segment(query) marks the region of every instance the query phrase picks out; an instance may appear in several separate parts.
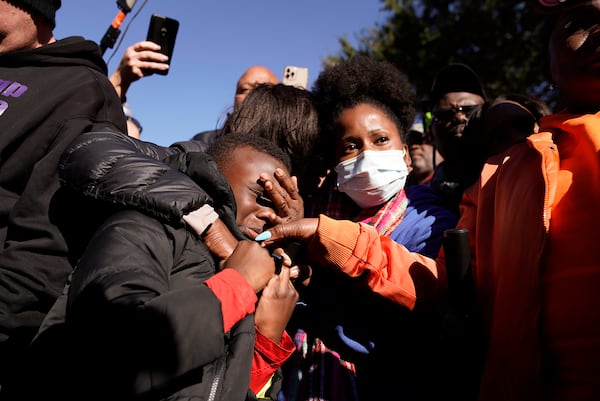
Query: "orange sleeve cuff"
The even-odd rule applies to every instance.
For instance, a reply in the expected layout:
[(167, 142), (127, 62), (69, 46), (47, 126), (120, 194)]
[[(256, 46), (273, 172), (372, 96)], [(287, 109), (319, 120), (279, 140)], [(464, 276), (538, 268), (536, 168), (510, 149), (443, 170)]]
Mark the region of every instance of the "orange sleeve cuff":
[(320, 215), (316, 234), (308, 245), (308, 252), (315, 257), (321, 262), (338, 266), (344, 266), (352, 256), (357, 243), (360, 232), (359, 224), (346, 220), (338, 220), (332, 219), (324, 215)]
[(397, 303), (412, 309), (416, 301), (416, 288), (410, 270), (427, 272), (426, 276), (434, 281), (437, 277), (437, 267), (434, 260), (418, 254), (409, 252), (406, 248), (387, 237), (379, 235), (374, 228), (365, 224), (342, 220), (336, 220), (320, 215), (316, 234), (308, 244), (308, 251), (315, 260), (325, 265), (333, 266), (351, 277), (357, 277), (368, 271), (368, 284), (372, 290)]

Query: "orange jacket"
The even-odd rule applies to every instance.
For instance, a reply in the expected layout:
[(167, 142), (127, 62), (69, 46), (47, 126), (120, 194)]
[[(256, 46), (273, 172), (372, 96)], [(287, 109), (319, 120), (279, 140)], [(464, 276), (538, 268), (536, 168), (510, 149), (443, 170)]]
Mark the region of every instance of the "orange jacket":
[[(387, 237), (380, 235), (373, 226), (362, 223), (358, 223), (346, 220), (335, 220), (320, 214), (317, 232), (308, 245), (308, 254), (315, 260), (324, 264), (336, 266), (351, 277), (357, 277), (369, 270), (368, 282), (371, 289), (397, 303), (413, 309), (416, 301), (416, 286), (429, 284), (437, 282), (437, 269), (433, 260), (419, 254), (410, 252), (402, 245)], [(425, 274), (418, 275), (419, 271)]]
[(478, 297), (482, 311), (486, 348), (485, 364), (480, 390), (480, 400), (537, 400), (540, 388), (540, 347), (538, 333), (538, 324), (541, 304), (540, 265), (549, 226), (550, 213), (559, 165), (557, 148), (552, 140), (552, 134), (546, 132), (533, 135), (526, 142), (513, 146), (504, 152), (489, 159), (484, 166), (479, 181), (465, 192), (461, 206), (461, 218), (457, 226), (469, 229), (472, 255)]
[[(600, 309), (600, 292), (598, 288), (583, 294), (581, 287), (570, 288), (561, 283), (557, 270), (564, 274), (581, 274), (574, 268), (584, 264), (599, 272), (588, 274), (593, 279), (600, 280), (600, 254), (595, 251), (593, 243), (600, 233), (599, 194), (600, 161), (597, 156), (600, 149), (600, 113), (593, 115), (554, 114), (543, 119), (540, 133), (531, 135), (527, 141), (489, 159), (484, 167), (479, 181), (464, 194), (459, 227), (470, 229), (478, 297), (483, 311), (487, 350), (479, 400), (502, 400), (577, 399), (574, 392), (557, 395), (556, 388), (576, 388), (569, 381), (581, 382), (582, 376), (591, 373), (568, 347), (551, 343), (558, 341), (580, 341), (575, 332), (563, 334), (546, 330), (565, 317), (560, 309), (550, 305), (563, 303), (566, 298), (583, 297), (595, 312)], [(588, 343), (590, 355), (598, 353), (599, 338), (595, 338)], [(579, 246), (585, 242), (585, 252), (564, 251)], [(574, 228), (568, 221), (590, 221)], [(598, 384), (593, 385), (586, 390), (598, 391)], [(599, 327), (589, 327), (590, 334), (598, 331)], [(567, 319), (577, 312), (567, 311)], [(554, 346), (558, 352), (547, 353)], [(544, 382), (542, 371), (549, 375)]]
[[(578, 116), (558, 114), (544, 118), (539, 133), (489, 159), (483, 168), (479, 181), (465, 192), (461, 208), (461, 219), (456, 227), (469, 229), (473, 263), (478, 295), (483, 314), (487, 349), (479, 400), (540, 400), (543, 394), (541, 368), (542, 350), (540, 321), (544, 291), (542, 278), (553, 209), (558, 185), (571, 185), (558, 177), (561, 163), (557, 146), (552, 138), (562, 135), (578, 138), (578, 145), (591, 150), (586, 153), (597, 156), (581, 160), (590, 175), (579, 179), (590, 180), (589, 185), (597, 188), (600, 175), (600, 113), (593, 115)], [(357, 276), (368, 270), (370, 287), (375, 291), (412, 309), (416, 301), (416, 287), (427, 284), (428, 278), (445, 279), (443, 251), (436, 261), (407, 251), (403, 246), (378, 236), (371, 227), (320, 217), (318, 231), (309, 248), (322, 262), (334, 264), (347, 274)], [(598, 215), (600, 196), (592, 202), (586, 201), (581, 206), (567, 212)], [(563, 245), (568, 248), (584, 237), (599, 238), (600, 224), (595, 224)], [(600, 289), (592, 294), (585, 294), (600, 306)], [(584, 200), (585, 196), (575, 196), (573, 200)], [(578, 296), (575, 288), (569, 296)], [(597, 265), (600, 276), (600, 260)]]

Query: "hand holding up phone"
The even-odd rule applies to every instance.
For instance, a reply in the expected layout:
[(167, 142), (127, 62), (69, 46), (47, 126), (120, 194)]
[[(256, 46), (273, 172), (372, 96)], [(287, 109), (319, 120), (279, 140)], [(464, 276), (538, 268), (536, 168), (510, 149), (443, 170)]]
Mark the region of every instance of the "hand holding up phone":
[[(159, 52), (167, 56), (168, 60), (166, 64), (171, 64), (176, 39), (179, 26), (179, 22), (177, 20), (156, 14), (153, 14), (151, 18), (148, 30), (147, 40), (155, 43), (160, 46)], [(170, 69), (149, 69), (150, 73), (155, 73), (161, 75), (167, 75), (169, 70)]]

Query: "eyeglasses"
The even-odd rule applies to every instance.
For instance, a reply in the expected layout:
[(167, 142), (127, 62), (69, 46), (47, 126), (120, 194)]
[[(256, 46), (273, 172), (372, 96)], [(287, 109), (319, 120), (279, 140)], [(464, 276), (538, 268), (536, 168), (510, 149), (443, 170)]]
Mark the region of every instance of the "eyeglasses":
[(456, 106), (449, 108), (438, 109), (432, 113), (434, 122), (446, 122), (452, 120), (458, 112), (460, 112), (467, 116), (468, 116), (481, 105), (466, 105), (464, 106)]

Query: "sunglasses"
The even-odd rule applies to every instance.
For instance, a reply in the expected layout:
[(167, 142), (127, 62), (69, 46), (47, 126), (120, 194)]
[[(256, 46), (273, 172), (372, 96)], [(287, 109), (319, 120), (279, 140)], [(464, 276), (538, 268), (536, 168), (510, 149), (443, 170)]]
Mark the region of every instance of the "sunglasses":
[(452, 120), (458, 112), (460, 112), (467, 116), (468, 116), (481, 105), (466, 105), (464, 106), (455, 106), (455, 107), (439, 109), (433, 112), (432, 114), (434, 122), (446, 122)]
[(424, 133), (423, 133), (416, 131), (412, 131), (412, 130), (407, 134), (406, 143), (408, 146), (415, 145), (422, 145), (423, 143), (427, 143), (427, 139)]

